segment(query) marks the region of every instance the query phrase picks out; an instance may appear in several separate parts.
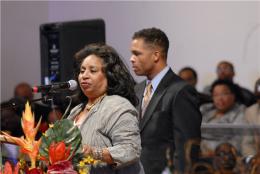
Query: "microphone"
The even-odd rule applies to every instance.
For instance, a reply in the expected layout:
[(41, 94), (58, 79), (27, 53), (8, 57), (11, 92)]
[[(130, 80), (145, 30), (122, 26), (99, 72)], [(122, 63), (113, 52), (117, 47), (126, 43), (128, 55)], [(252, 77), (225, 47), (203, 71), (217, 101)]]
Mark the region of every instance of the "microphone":
[(36, 86), (32, 88), (33, 93), (46, 92), (50, 92), (48, 91), (54, 90), (52, 91), (59, 90), (68, 89), (72, 91), (76, 89), (77, 87), (78, 86), (76, 81), (74, 80), (70, 80), (66, 82), (63, 82), (55, 83), (48, 85)]

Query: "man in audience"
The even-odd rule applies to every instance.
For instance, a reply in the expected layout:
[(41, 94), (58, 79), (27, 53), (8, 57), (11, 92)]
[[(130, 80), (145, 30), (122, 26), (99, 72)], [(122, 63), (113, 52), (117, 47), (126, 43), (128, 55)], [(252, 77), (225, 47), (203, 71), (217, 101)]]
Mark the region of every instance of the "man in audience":
[[(196, 89), (196, 85), (198, 80), (196, 71), (193, 68), (189, 67), (185, 67), (181, 69), (178, 74), (179, 74), (180, 77), (187, 82)], [(212, 102), (211, 96), (210, 95), (201, 93), (197, 91), (199, 96), (200, 104), (201, 105), (203, 104)]]
[(27, 100), (29, 101), (33, 100), (33, 95), (31, 86), (28, 83), (22, 82), (20, 83), (15, 86), (14, 93), (14, 97), (24, 98), (22, 99)]
[(189, 84), (195, 88), (196, 88), (197, 81), (198, 81), (197, 73), (193, 68), (186, 66), (188, 67), (184, 67), (179, 71), (178, 75), (183, 79), (189, 83)]
[[(234, 76), (235, 76), (235, 72), (234, 67), (232, 63), (227, 61), (222, 61), (217, 65), (217, 69), (216, 71), (217, 75), (217, 79), (225, 80), (229, 80), (229, 81), (233, 82)], [(256, 102), (254, 95), (251, 91), (238, 85), (239, 84), (234, 84), (236, 85), (240, 88), (240, 92), (242, 95), (242, 97), (240, 101), (238, 102), (242, 103), (247, 106), (250, 106)], [(208, 87), (205, 87), (204, 92), (205, 93), (209, 94), (210, 93), (209, 88), (210, 90), (210, 86), (206, 86)]]
[(13, 98), (9, 101), (18, 101), (17, 106), (17, 114), (20, 116), (22, 116), (22, 112), (24, 109), (24, 108), (26, 101), (30, 101), (29, 102), (31, 105), (32, 109), (35, 114), (36, 121), (38, 121), (41, 116), (42, 116), (43, 121), (47, 121), (47, 119), (46, 119), (50, 110), (51, 109), (47, 106), (43, 104), (39, 103), (33, 101), (34, 97), (32, 90), (32, 88), (29, 84), (25, 82), (20, 82), (22, 83), (17, 84), (14, 89), (14, 98)]

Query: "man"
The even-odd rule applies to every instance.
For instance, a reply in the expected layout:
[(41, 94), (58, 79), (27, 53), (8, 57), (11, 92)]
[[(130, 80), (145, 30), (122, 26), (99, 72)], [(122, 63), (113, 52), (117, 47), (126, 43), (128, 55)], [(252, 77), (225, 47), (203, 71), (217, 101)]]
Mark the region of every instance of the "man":
[(45, 130), (44, 125), (47, 121), (47, 116), (51, 109), (48, 105), (42, 104), (40, 101), (39, 103), (34, 101), (34, 94), (33, 94), (31, 85), (26, 82), (21, 82), (16, 85), (14, 89), (14, 97), (8, 101), (11, 103), (15, 103), (16, 104), (15, 109), (16, 114), (21, 117), (23, 112), (24, 112), (25, 107), (25, 103), (28, 101), (30, 104), (34, 113), (35, 118), (36, 122), (38, 122), (41, 116), (42, 118), (41, 124), (39, 130), (40, 131)]
[(189, 84), (195, 88), (196, 88), (197, 83), (198, 79), (197, 73), (193, 68), (189, 67), (184, 67), (179, 71), (178, 75), (184, 80), (189, 83)]
[[(196, 86), (198, 79), (196, 71), (193, 68), (189, 67), (185, 67), (183, 68), (179, 71), (178, 75), (184, 80), (196, 89)], [(198, 92), (199, 98), (199, 105), (202, 105), (203, 104), (212, 102), (211, 96), (210, 95)]]
[[(228, 80), (233, 82), (234, 76), (235, 76), (235, 72), (234, 67), (232, 63), (227, 61), (222, 61), (218, 63), (216, 71), (217, 75), (217, 81), (218, 79), (223, 80)], [(239, 102), (247, 106), (251, 106), (252, 104), (256, 103), (256, 100), (254, 95), (251, 91), (236, 84), (239, 89), (240, 87), (240, 90), (242, 97)], [(204, 92), (208, 94), (210, 94), (210, 90), (211, 86), (207, 86), (204, 88)]]
[[(147, 28), (134, 33), (132, 38), (131, 49), (132, 55), (130, 59), (134, 72), (139, 76), (146, 76), (147, 79), (136, 86), (136, 93), (139, 99), (139, 104), (137, 108), (140, 113), (140, 127), (142, 147), (141, 160), (146, 174), (160, 174), (165, 168), (167, 164), (166, 153), (169, 149), (173, 152), (175, 152), (174, 166), (180, 171), (180, 173), (184, 171), (185, 166), (184, 151), (184, 147), (188, 140), (195, 139), (200, 139), (201, 114), (198, 108), (199, 101), (195, 89), (175, 74), (167, 64), (167, 54), (169, 46), (169, 42), (167, 37), (164, 32), (156, 28)], [(195, 156), (198, 154), (192, 154)], [(147, 98), (149, 99), (147, 103)]]

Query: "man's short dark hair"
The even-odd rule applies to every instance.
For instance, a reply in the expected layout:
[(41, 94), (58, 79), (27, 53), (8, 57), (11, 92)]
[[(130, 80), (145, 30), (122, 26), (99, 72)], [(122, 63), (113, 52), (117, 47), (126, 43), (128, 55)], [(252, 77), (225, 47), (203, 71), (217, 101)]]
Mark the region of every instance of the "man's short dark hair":
[(227, 61), (224, 60), (224, 61), (219, 62), (217, 66), (218, 69), (219, 65), (224, 64), (228, 65), (233, 73), (235, 71), (234, 68), (233, 64), (231, 62)]
[(166, 59), (169, 47), (169, 41), (167, 36), (162, 30), (152, 27), (154, 28), (149, 28), (143, 29), (139, 31), (135, 32), (132, 38), (132, 39), (136, 39), (140, 38), (144, 39), (145, 42), (149, 44), (155, 45), (156, 46), (160, 46), (158, 47), (162, 48), (162, 52), (164, 55)]
[(195, 70), (191, 67), (183, 67), (179, 72), (179, 74), (184, 71), (191, 71), (193, 75), (193, 76), (197, 81), (197, 74)]
[(219, 79), (218, 79), (214, 81), (211, 87), (211, 94), (212, 94), (215, 87), (220, 85), (224, 85), (228, 87), (231, 93), (235, 95), (234, 96), (237, 98), (235, 99), (241, 103), (245, 102), (244, 101), (243, 97), (240, 91), (241, 91), (240, 87), (232, 82), (232, 81), (224, 79), (225, 80)]

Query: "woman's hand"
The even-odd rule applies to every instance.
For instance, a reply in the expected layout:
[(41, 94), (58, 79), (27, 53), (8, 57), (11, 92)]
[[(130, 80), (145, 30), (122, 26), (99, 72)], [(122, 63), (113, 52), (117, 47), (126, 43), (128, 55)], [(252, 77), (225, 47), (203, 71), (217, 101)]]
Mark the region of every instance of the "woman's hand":
[(86, 156), (89, 155), (93, 155), (93, 152), (94, 148), (90, 146), (85, 144), (84, 146), (83, 144), (83, 151), (82, 151)]
[(94, 158), (95, 159), (103, 161), (109, 164), (114, 164), (114, 161), (108, 150), (108, 149), (105, 148), (101, 149), (103, 148), (99, 149), (101, 148), (92, 147), (88, 145), (84, 144), (86, 145), (83, 145), (83, 151), (82, 151), (86, 156), (89, 155), (93, 156)]

